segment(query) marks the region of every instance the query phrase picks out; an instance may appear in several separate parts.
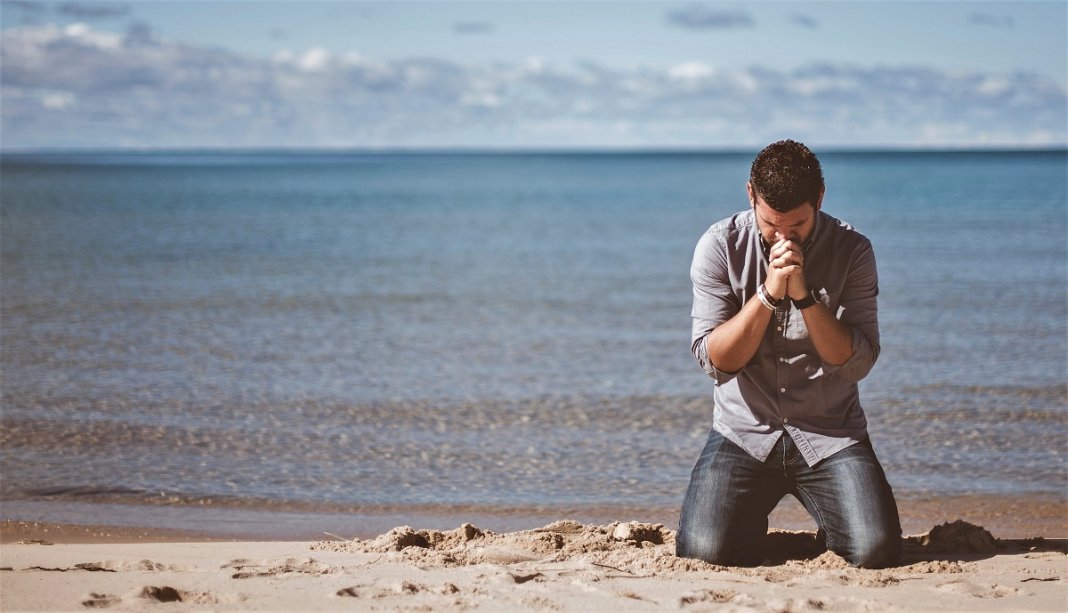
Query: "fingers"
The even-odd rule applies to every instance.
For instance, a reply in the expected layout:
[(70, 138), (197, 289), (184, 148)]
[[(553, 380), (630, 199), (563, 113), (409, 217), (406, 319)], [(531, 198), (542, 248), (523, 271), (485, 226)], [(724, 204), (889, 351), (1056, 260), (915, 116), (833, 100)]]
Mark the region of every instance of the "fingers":
[(775, 257), (769, 259), (769, 268), (775, 269), (779, 269), (792, 266), (803, 267), (803, 257), (800, 253), (794, 252), (786, 252), (785, 254)]
[(776, 257), (781, 255), (786, 252), (796, 252), (800, 254), (802, 250), (800, 245), (791, 240), (784, 239), (774, 243), (768, 253), (773, 257)]
[(785, 265), (772, 269), (776, 272), (784, 276), (789, 277), (793, 276), (799, 273), (803, 270), (801, 265)]
[(781, 256), (770, 260), (768, 265), (775, 268), (792, 265), (803, 266), (803, 255), (792, 252), (789, 252)]
[(803, 255), (799, 245), (789, 240), (781, 240), (771, 247), (769, 253), (769, 266), (773, 268), (779, 268), (792, 265), (802, 266), (804, 262)]

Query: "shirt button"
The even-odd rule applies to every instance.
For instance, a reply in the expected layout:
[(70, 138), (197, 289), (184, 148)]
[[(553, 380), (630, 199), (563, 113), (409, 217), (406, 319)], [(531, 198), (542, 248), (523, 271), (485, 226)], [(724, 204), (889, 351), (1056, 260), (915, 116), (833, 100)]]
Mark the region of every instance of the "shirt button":
[(780, 358), (780, 362), (785, 363), (787, 362), (786, 358)]
[(782, 388), (781, 387), (780, 392), (784, 393), (786, 392), (786, 388)]
[(784, 418), (783, 421), (784, 424), (788, 424), (789, 422), (788, 418)]
[(780, 331), (781, 332), (783, 328), (781, 327), (783, 326), (777, 326), (777, 331)]

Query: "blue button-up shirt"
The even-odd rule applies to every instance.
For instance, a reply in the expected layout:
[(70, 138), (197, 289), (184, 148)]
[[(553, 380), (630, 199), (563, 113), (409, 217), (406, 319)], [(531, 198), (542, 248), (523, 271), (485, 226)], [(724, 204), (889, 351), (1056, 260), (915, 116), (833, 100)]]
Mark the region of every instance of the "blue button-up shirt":
[(787, 298), (777, 307), (754, 357), (738, 372), (722, 372), (708, 359), (705, 338), (711, 331), (737, 314), (747, 301), (754, 298), (767, 275), (768, 255), (751, 208), (709, 227), (696, 246), (691, 272), (693, 287), (692, 328), (692, 352), (703, 369), (715, 380), (713, 428), (763, 462), (784, 431), (791, 436), (809, 466), (867, 437), (865, 416), (860, 402), (857, 382), (867, 375), (877, 359), (880, 350), (877, 316), (878, 287), (875, 257), (869, 240), (850, 226), (822, 212), (817, 213), (814, 229), (803, 245), (805, 278), (822, 303), (852, 330), (852, 356), (839, 366), (823, 363), (810, 338), (801, 312)]

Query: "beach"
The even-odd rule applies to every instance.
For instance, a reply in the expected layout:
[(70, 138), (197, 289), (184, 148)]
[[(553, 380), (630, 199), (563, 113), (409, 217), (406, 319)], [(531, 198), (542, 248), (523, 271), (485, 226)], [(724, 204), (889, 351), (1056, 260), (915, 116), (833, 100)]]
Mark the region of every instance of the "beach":
[[(535, 529), (499, 534), (467, 524), (445, 531), (398, 527), (374, 538), (350, 540), (335, 534), (318, 541), (263, 542), (221, 541), (182, 542), (181, 534), (95, 533), (51, 528), (63, 543), (32, 537), (0, 545), (0, 606), (5, 610), (146, 610), (162, 605), (183, 610), (543, 610), (924, 611), (1061, 611), (1068, 605), (1068, 542), (1064, 539), (997, 539), (983, 528), (958, 520), (906, 538), (901, 566), (877, 570), (853, 569), (843, 559), (823, 549), (813, 532), (770, 530), (765, 561), (757, 567), (722, 567), (674, 556), (674, 531), (657, 524), (632, 521), (597, 525), (561, 520)], [(17, 526), (5, 524), (5, 541), (17, 533)]]
[[(146, 609), (168, 600), (188, 609), (433, 609), (1038, 610), (1065, 610), (1066, 472), (1068, 301), (1065, 194), (1033, 187), (1065, 184), (1066, 152), (831, 152), (821, 157), (828, 183), (825, 209), (870, 237), (879, 261), (881, 354), (859, 389), (871, 440), (896, 495), (905, 535), (920, 535), (958, 519), (990, 532), (978, 551), (954, 543), (935, 551), (912, 540), (904, 567), (879, 572), (845, 568), (833, 555), (782, 548), (760, 569), (715, 568), (674, 558), (671, 542), (688, 477), (713, 421), (713, 385), (689, 354), (691, 287), (688, 273), (695, 243), (709, 225), (744, 208), (750, 153), (608, 154), (145, 153), (4, 155), (0, 345), (0, 568), (0, 609)], [(789, 498), (770, 515), (772, 528), (800, 533), (816, 527), (801, 505)], [(645, 538), (614, 538), (619, 526), (643, 523)], [(406, 533), (416, 544), (398, 551), (390, 539)], [(945, 262), (985, 262), (948, 274)]]

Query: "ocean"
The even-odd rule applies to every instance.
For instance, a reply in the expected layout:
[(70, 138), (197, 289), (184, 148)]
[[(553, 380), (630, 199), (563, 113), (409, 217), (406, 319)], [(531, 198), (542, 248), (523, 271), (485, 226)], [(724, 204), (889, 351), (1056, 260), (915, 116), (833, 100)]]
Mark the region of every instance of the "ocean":
[[(690, 258), (706, 227), (746, 207), (745, 185), (753, 153), (193, 153), (7, 154), (0, 159), (0, 476), (0, 518), (233, 528), (267, 512), (291, 526), (327, 526), (326, 517), (433, 509), (481, 513), (599, 509), (676, 509), (711, 422), (712, 384), (690, 356)], [(881, 358), (860, 387), (872, 439), (899, 499), (927, 500), (941, 496), (1003, 496), (1068, 503), (1068, 156), (1067, 152), (818, 152), (828, 185), (823, 209), (866, 233), (874, 245), (880, 276)]]

